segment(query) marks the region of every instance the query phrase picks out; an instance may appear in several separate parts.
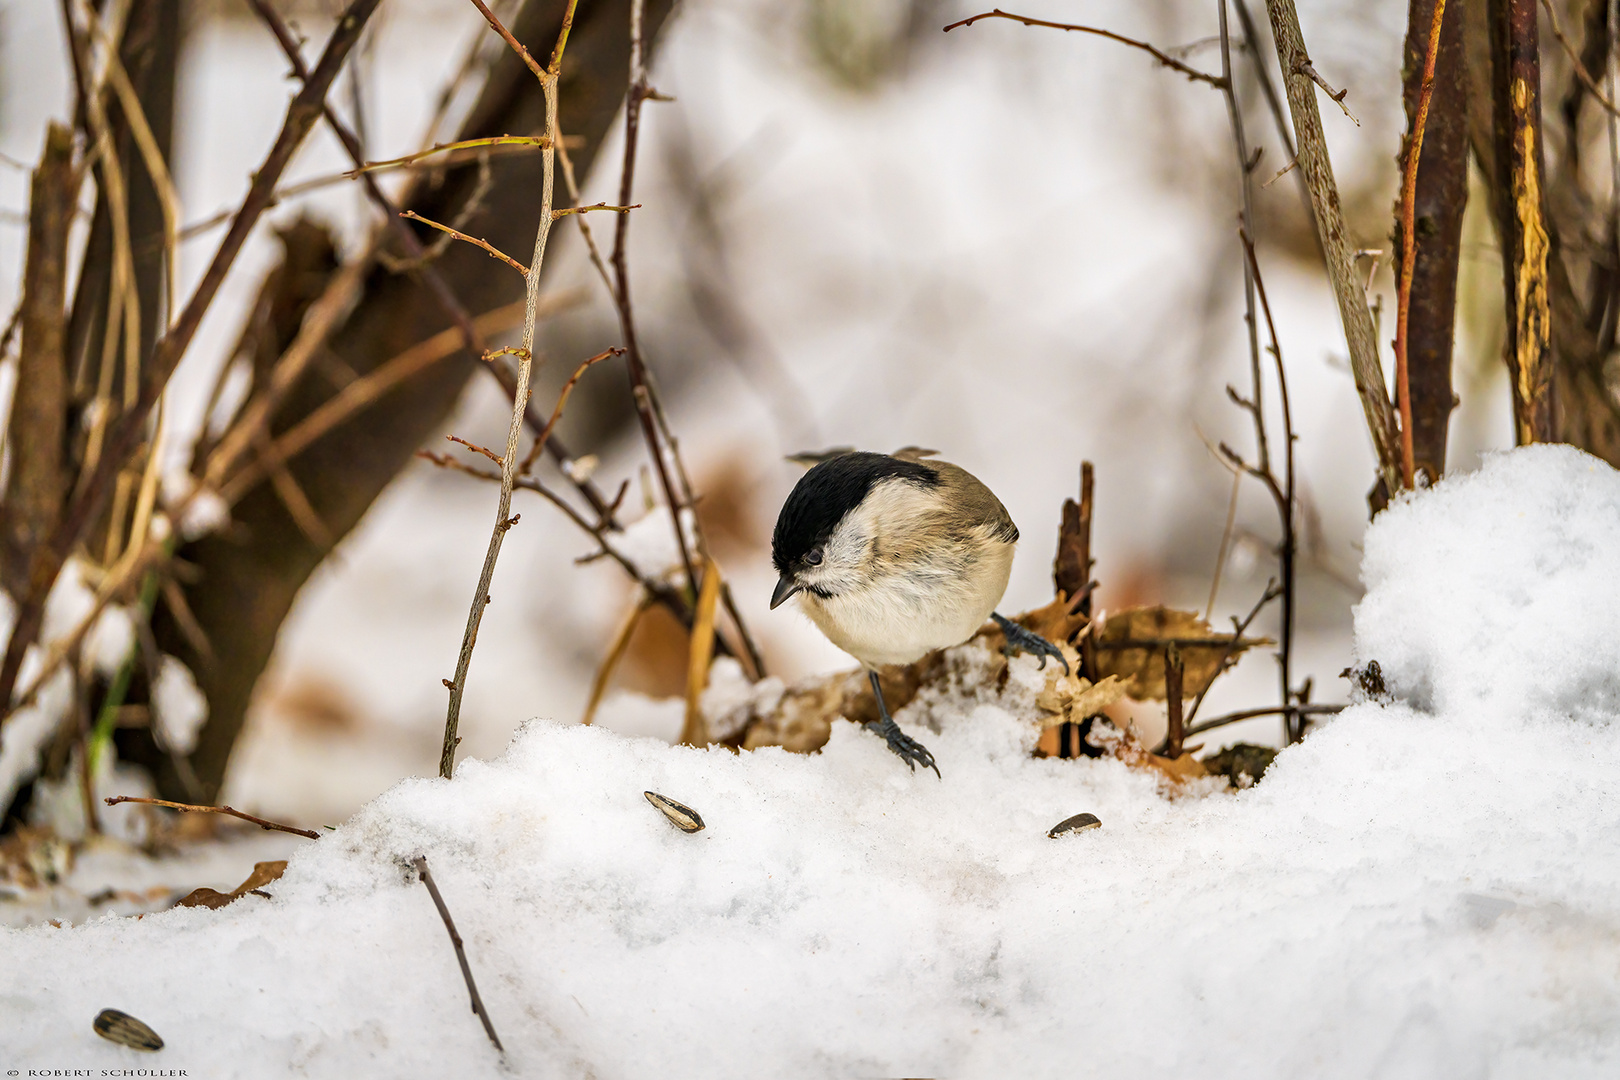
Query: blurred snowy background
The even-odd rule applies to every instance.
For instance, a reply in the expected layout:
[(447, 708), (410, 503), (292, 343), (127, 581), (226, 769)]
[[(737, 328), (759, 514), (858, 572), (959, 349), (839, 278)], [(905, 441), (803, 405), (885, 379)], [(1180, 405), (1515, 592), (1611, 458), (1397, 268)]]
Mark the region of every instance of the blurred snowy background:
[[(772, 672), (788, 679), (851, 665), (790, 608), (770, 612), (769, 527), (799, 471), (782, 457), (803, 448), (930, 446), (976, 473), (1001, 496), (1025, 536), (1003, 611), (1020, 611), (1047, 601), (1060, 502), (1076, 495), (1080, 460), (1095, 461), (1098, 605), (1161, 602), (1203, 610), (1208, 602), (1233, 481), (1210, 445), (1252, 446), (1250, 425), (1222, 388), (1247, 381), (1235, 170), (1221, 95), (1110, 41), (992, 21), (941, 34), (976, 5), (886, 0), (681, 0), (653, 57), (652, 84), (676, 101), (648, 105), (629, 251), (643, 339), (704, 507), (717, 555)], [(497, 499), (494, 488), (417, 463), (400, 477), (299, 596), (232, 762), (223, 801), (305, 821), (335, 822), (404, 776), (434, 774), (450, 675)], [(1291, 382), (1305, 525), (1297, 674), (1314, 676), (1317, 700), (1340, 700), (1373, 460), (1295, 176), (1258, 190), (1259, 250)], [(520, 492), (465, 695), (462, 756), (493, 757), (527, 718), (578, 719), (594, 672), (632, 594), (609, 562), (574, 565), (594, 545), (550, 507)], [(210, 1), (187, 11), (173, 167), (188, 223), (236, 205), (292, 93), (283, 55), (243, 4)], [(1369, 250), (1370, 293), (1394, 308), (1387, 256), (1401, 121), (1398, 78), (1406, 5), (1395, 0), (1301, 0), (1300, 14), (1316, 67), (1341, 88), (1360, 125), (1329, 107), (1323, 115), (1356, 246)], [(463, 0), (388, 0), (368, 31), (339, 111), (362, 102), (369, 158), (414, 151), (441, 88), (485, 26)], [(340, 184), (279, 205), (238, 262), (173, 384), (171, 424), (193, 432), (262, 277), (280, 256), (272, 227), (309, 214), (357, 246), (378, 216), (355, 186)], [(54, 3), (0, 2), (0, 150), (14, 163), (36, 160), (47, 120), (68, 118), (70, 73)], [(1466, 234), (1450, 469), (1472, 469), (1481, 450), (1511, 445), (1509, 405), (1494, 340), (1472, 333), (1501, 301), (1479, 209)], [(581, 290), (587, 300), (543, 326), (539, 402), (547, 406), (576, 360), (618, 341), (617, 325), (572, 226), (551, 255), (547, 291)], [(1219, 69), (1214, 3), (1032, 0), (1021, 12), (1100, 25), (1162, 45), (1207, 71)], [(622, 367), (593, 369), (563, 424), (577, 450), (597, 454), (604, 488), (630, 477), (634, 503), (645, 450), (628, 412)], [(1243, 485), (1214, 618), (1248, 611), (1274, 570), (1275, 515), (1257, 484)], [(0, 311), (15, 303), (24, 242), (27, 172), (0, 164)], [(493, 385), (475, 379), (446, 431), (488, 446), (502, 442), (508, 408)], [(1213, 691), (1205, 714), (1276, 701), (1275, 664), (1257, 651)], [(683, 662), (645, 634), (615, 685), (655, 695), (678, 693)], [(1288, 163), (1256, 85), (1240, 86), (1263, 182)], [(318, 126), (287, 174), (290, 183), (348, 167), (336, 140)], [(619, 151), (616, 128), (586, 184), (585, 202), (614, 199)], [(329, 32), (331, 4), (281, 4), (312, 42)], [(1228, 728), (1222, 739), (1277, 743), (1280, 724), (1273, 717)], [(202, 272), (214, 232), (185, 247), (181, 291)], [(674, 738), (679, 710), (650, 714), (649, 729)]]

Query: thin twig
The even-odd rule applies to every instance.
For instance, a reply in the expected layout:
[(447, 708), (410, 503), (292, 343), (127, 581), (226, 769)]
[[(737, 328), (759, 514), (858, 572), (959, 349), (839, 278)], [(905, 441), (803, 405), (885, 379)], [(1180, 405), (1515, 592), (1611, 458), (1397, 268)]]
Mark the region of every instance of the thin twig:
[(1167, 710), (1167, 727), (1163, 751), (1163, 755), (1172, 759), (1178, 758), (1182, 755), (1185, 737), (1183, 712), (1185, 704), (1183, 697), (1184, 662), (1179, 648), (1172, 643), (1166, 647), (1164, 660)]
[[(484, 17), (489, 24), (518, 55), (543, 86), (548, 82), (548, 72), (540, 67), (529, 52), (481, 0), (471, 0), (472, 4)], [(565, 15), (562, 33), (558, 44), (560, 49), (565, 44), (575, 5), (571, 3)], [(551, 137), (555, 133), (548, 129), (547, 135)]]
[[(515, 489), (532, 491), (553, 504), (574, 524), (599, 544), (599, 553), (614, 561), (643, 589), (668, 610), (686, 630), (692, 626), (693, 611), (686, 598), (666, 583), (647, 574), (626, 555), (611, 544), (608, 525), (601, 523), (593, 524), (565, 500), (534, 477), (518, 477), (514, 482)], [(417, 456), (438, 467), (453, 470), (487, 482), (501, 483), (501, 474), (472, 467), (449, 456), (428, 451), (418, 451)], [(718, 644), (726, 646), (722, 638)]]
[(575, 370), (560, 391), (556, 405), (544, 429), (537, 435), (529, 453), (519, 465), (519, 475), (527, 475), (548, 440), (553, 429), (560, 419), (572, 390), (590, 367), (599, 362), (613, 356), (622, 355), (624, 350), (617, 348), (610, 348), (583, 361)]
[(1183, 738), (1189, 738), (1226, 725), (1257, 717), (1290, 713), (1302, 716), (1331, 715), (1341, 712), (1346, 706), (1339, 704), (1298, 704), (1287, 707), (1272, 706), (1242, 710), (1213, 718), (1204, 722), (1186, 727)]
[(1305, 59), (1297, 65), (1296, 70), (1307, 77), (1325, 92), (1328, 97), (1338, 105), (1344, 113), (1350, 119), (1359, 127), (1360, 122), (1343, 102), (1348, 93), (1348, 86), (1343, 90), (1335, 90), (1320, 74), (1309, 60)]
[(534, 67), (532, 59), (480, 0), (471, 0), (491, 23), (520, 53), (541, 80), (546, 109), (545, 134), (550, 144), (542, 149), (543, 175), (540, 212), (534, 252), (526, 278), (525, 314), (512, 415), (501, 470), (501, 488), (495, 523), (470, 609), (450, 691), (439, 775), (446, 779), (452, 777), (460, 711), (470, 663), (482, 617), (489, 600), (488, 589), (504, 538), (510, 527), (510, 503), (516, 474), (519, 443), (527, 408), (538, 307), (541, 272), (553, 218), (555, 143), (558, 130), (558, 87), (561, 59), (578, 0), (569, 0), (550, 66), (543, 74)]
[(446, 435), (447, 440), (461, 445), (474, 452), (487, 458), (499, 466), (504, 466), (505, 462), (503, 458), (487, 448), (473, 443), (454, 435)]
[(1013, 14), (997, 9), (951, 23), (943, 28), (946, 33), (958, 27), (967, 27), (985, 18), (1001, 18), (1015, 21), (1027, 26), (1048, 28), (1093, 34), (1148, 52), (1162, 65), (1170, 68), (1194, 80), (1202, 81), (1218, 88), (1223, 84), (1221, 78), (1190, 67), (1149, 43), (1127, 37), (1105, 29), (1076, 24), (1054, 22)]
[[(1598, 103), (1613, 116), (1620, 116), (1620, 111), (1611, 99), (1601, 91), (1583, 63), (1577, 51), (1564, 33), (1560, 20), (1550, 0), (1541, 0), (1541, 4), (1548, 17), (1553, 34), (1567, 55), (1577, 78)], [(1432, 72), (1432, 59), (1425, 71)], [(1431, 36), (1431, 58), (1433, 53), (1433, 40)], [(1439, 27), (1437, 16), (1435, 26)], [(1431, 73), (1426, 79), (1433, 77)]]
[[(1283, 704), (1292, 704), (1295, 694), (1291, 679), (1293, 636), (1297, 601), (1296, 578), (1297, 537), (1295, 509), (1296, 505), (1295, 436), (1292, 424), (1290, 398), (1279, 340), (1251, 238), (1245, 234), (1243, 239), (1246, 255), (1252, 271), (1266, 324), (1278, 383), (1285, 442), (1283, 489), (1279, 497), (1275, 480), (1269, 483), (1281, 522), (1282, 536), (1278, 552), (1282, 581), (1282, 621), (1278, 654)], [(1285, 715), (1287, 740), (1291, 744), (1303, 736), (1303, 725), (1294, 712)]]
[(104, 798), (105, 804), (109, 806), (125, 803), (162, 806), (184, 812), (205, 812), (231, 816), (257, 825), (267, 831), (279, 831), (317, 840), (321, 838), (318, 832), (272, 822), (237, 810), (229, 806), (218, 806), (190, 804), (145, 797), (113, 796)]
[[(1242, 620), (1233, 619), (1234, 631), (1230, 639), (1226, 642), (1225, 649), (1215, 668), (1216, 677), (1209, 680), (1197, 696), (1185, 716), (1184, 722), (1190, 725), (1209, 690), (1225, 667), (1237, 645), (1242, 639), (1249, 626), (1267, 604), (1282, 594), (1274, 579), (1268, 582), (1266, 589), (1260, 598)], [(1188, 735), (1193, 732), (1189, 728)]]
[(406, 219), (418, 221), (453, 237), (481, 248), (493, 257), (502, 260), (525, 276), (529, 275), (529, 269), (515, 259), (496, 248), (483, 239), (471, 236), (451, 227), (424, 217), (410, 210), (400, 212), (399, 216)]
[(397, 168), (416, 163), (428, 157), (438, 154), (481, 147), (514, 146), (530, 148), (543, 148), (548, 144), (545, 136), (520, 136), (504, 135), (471, 139), (448, 143), (438, 143), (427, 149), (397, 158), (368, 162), (336, 175), (346, 179), (356, 179), (368, 172)]
[(553, 210), (553, 217), (559, 218), (571, 215), (582, 214), (593, 211), (606, 211), (622, 213), (627, 213), (631, 210), (641, 208), (642, 204), (627, 205), (623, 206), (606, 204), (604, 201), (597, 204), (592, 204), (584, 206), (577, 206)]
[[(1246, 0), (1233, 0), (1234, 5), (1251, 61), (1251, 68), (1258, 82), (1289, 164), (1282, 172), (1293, 171), (1297, 181), (1296, 186), (1307, 221), (1314, 221), (1314, 208), (1308, 181), (1303, 171), (1299, 170), (1294, 137), (1288, 119), (1265, 61), (1255, 46), (1259, 39), (1258, 29), (1247, 6)], [(1312, 229), (1312, 238), (1319, 256), (1326, 263), (1326, 254), (1320, 236)]]
[[(1249, 152), (1241, 108), (1232, 85), (1229, 26), (1226, 0), (1217, 0), (1224, 97), (1231, 130), (1240, 186), (1240, 226), (1243, 233), (1253, 237), (1254, 220), (1252, 196), (1253, 163)], [(1248, 339), (1251, 375), (1251, 409), (1257, 426), (1257, 443), (1260, 468), (1269, 471), (1270, 463), (1263, 414), (1261, 364), (1255, 296), (1254, 275), (1246, 256), (1243, 263), (1245, 318)]]
[[(614, 277), (613, 295), (624, 341), (633, 400), (648, 449), (666, 499), (688, 589), (695, 591), (699, 585), (682, 518), (683, 500), (677, 495), (665, 458), (654, 415), (647, 371), (636, 331), (626, 259), (629, 214), (618, 216), (610, 260)], [(629, 205), (631, 201), (639, 140), (641, 110), (648, 93), (642, 34), (643, 0), (630, 0), (630, 77), (625, 106), (625, 142), (619, 192), (619, 205)]]
[(1409, 490), (1415, 486), (1415, 463), (1413, 417), (1408, 368), (1408, 330), (1416, 249), (1415, 221), (1416, 187), (1425, 129), (1432, 98), (1440, 35), (1446, 0), (1435, 0), (1416, 112), (1403, 171), (1400, 211), (1401, 264), (1398, 282), (1397, 321), (1394, 348), (1396, 402), (1400, 420), (1402, 481)]
[[(624, 334), (627, 349), (635, 351), (635, 361), (628, 363), (638, 418), (669, 504), (689, 588), (693, 588), (692, 565), (685, 549), (685, 530), (680, 522), (680, 504), (691, 505), (690, 484), (685, 477), (685, 468), (656, 391), (640, 361), (628, 286), (621, 296), (584, 214), (576, 215), (588, 254), (619, 316), (620, 334)], [(640, 128), (641, 102), (660, 98), (646, 83), (646, 72), (642, 65), (642, 7), (639, 0), (630, 7), (630, 56), (632, 60), (632, 91), (625, 101), (625, 167), (620, 180), (620, 203), (629, 205), (630, 183), (635, 163), (635, 134)], [(735, 601), (729, 581), (722, 581), (719, 598), (743, 646), (741, 650), (756, 678), (765, 676), (765, 662)], [(558, 138), (557, 149), (562, 161), (562, 175), (572, 203), (581, 200), (566, 139)], [(663, 436), (684, 485), (686, 499), (676, 499), (663, 460), (659, 438)], [(614, 255), (622, 254), (627, 218), (622, 214), (614, 238)], [(700, 553), (707, 551), (701, 524), (693, 514), (692, 526)], [(678, 613), (685, 628), (693, 624), (689, 599), (684, 599)], [(719, 646), (729, 653), (736, 652), (721, 639)], [(648, 425), (647, 410), (654, 422)], [(619, 271), (621, 259), (613, 267)], [(637, 382), (638, 368), (643, 377)]]
[(462, 939), (456, 929), (453, 920), (430, 872), (425, 857), (419, 856), (413, 860), (413, 865), (429, 893), (448, 932), (470, 996), (472, 1010), (481, 1020), (487, 1035), (499, 1053), (504, 1054), (504, 1049), (496, 1033), (491, 1020), (478, 992), (469, 964)]

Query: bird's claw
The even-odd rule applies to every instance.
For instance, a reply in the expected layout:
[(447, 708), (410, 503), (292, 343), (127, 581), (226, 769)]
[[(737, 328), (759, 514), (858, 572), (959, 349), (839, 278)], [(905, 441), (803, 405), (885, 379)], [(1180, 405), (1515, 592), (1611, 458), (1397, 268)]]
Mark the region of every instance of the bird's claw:
[(926, 768), (931, 768), (940, 777), (939, 771), (933, 755), (920, 743), (905, 734), (891, 718), (880, 721), (868, 721), (862, 726), (884, 738), (889, 749), (903, 760), (913, 772), (919, 764)]
[(1059, 648), (1043, 637), (1015, 622), (993, 612), (991, 617), (1003, 631), (1006, 642), (1004, 652), (1009, 658), (1017, 652), (1022, 651), (1039, 657), (1039, 667), (1043, 670), (1048, 656), (1054, 657), (1062, 664), (1065, 676), (1071, 673), (1066, 659)]

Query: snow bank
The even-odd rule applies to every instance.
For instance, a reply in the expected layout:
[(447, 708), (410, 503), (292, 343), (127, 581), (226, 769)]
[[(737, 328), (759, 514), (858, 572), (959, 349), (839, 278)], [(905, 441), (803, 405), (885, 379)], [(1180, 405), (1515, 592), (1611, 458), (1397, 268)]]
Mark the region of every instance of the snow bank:
[[(1358, 705), (1279, 758), (1261, 785), (1242, 793), (1166, 800), (1150, 778), (1116, 761), (1031, 760), (1032, 725), (972, 689), (927, 693), (898, 717), (935, 752), (945, 778), (909, 774), (876, 739), (846, 723), (819, 756), (677, 748), (598, 729), (531, 723), (498, 761), (463, 763), (454, 782), (407, 780), (295, 857), (271, 900), (0, 934), (0, 1068), (172, 1068), (203, 1076), (501, 1075), (499, 1062), (468, 1007), (454, 958), (429, 898), (401, 861), (425, 853), (458, 924), (513, 1073), (524, 1076), (903, 1076), (1612, 1077), (1620, 1066), (1620, 748), (1612, 685), (1620, 475), (1570, 450), (1542, 449), (1503, 456), (1385, 513), (1370, 531), (1357, 648), (1383, 665), (1399, 701)], [(89, 1022), (105, 1006), (150, 1023), (169, 1047), (145, 1058), (96, 1038)], [(708, 829), (682, 835), (641, 797), (650, 788), (698, 809)], [(1049, 841), (1045, 829), (1082, 810), (1099, 815), (1102, 828)], [(1015, 689), (1032, 681), (1033, 659), (1015, 661)]]
[(1545, 445), (1487, 458), (1480, 472), (1449, 481), (1424, 496), (1393, 506), (1366, 535), (1363, 576), (1370, 592), (1356, 611), (1358, 655), (1379, 660), (1390, 690), (1419, 708), (1511, 717), (1527, 714), (1608, 719), (1620, 709), (1620, 484), (1610, 466), (1569, 446)]

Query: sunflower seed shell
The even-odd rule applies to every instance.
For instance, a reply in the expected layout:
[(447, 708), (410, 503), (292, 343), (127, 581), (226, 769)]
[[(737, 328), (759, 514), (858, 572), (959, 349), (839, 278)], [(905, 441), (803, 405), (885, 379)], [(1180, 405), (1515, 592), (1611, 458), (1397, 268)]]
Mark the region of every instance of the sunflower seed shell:
[(691, 808), (652, 791), (645, 791), (644, 794), (648, 801), (677, 827), (687, 833), (694, 833), (705, 828), (705, 824), (699, 814)]
[(1064, 834), (1100, 827), (1101, 823), (1099, 818), (1091, 813), (1082, 813), (1066, 819), (1054, 826), (1047, 834), (1052, 839)]
[(104, 1009), (94, 1018), (93, 1027), (96, 1033), (109, 1040), (141, 1051), (156, 1051), (164, 1048), (164, 1042), (149, 1026), (134, 1017), (115, 1009)]

